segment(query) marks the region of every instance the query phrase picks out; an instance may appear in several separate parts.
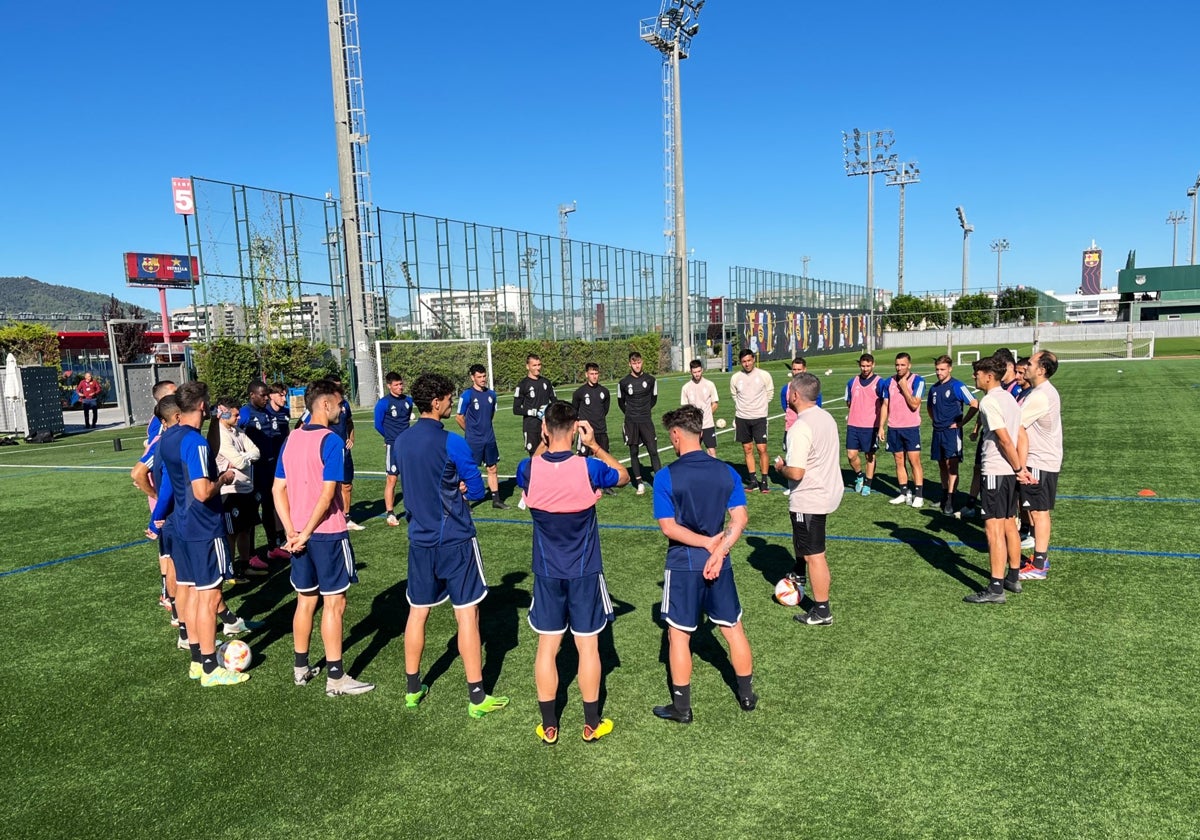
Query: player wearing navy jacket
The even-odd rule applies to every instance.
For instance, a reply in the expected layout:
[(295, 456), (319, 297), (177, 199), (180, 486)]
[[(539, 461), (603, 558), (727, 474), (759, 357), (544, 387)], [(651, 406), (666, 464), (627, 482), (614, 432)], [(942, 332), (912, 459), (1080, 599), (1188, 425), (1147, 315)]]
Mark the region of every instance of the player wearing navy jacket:
[[(578, 419), (573, 406), (559, 400), (549, 406), (544, 416), (542, 441), (532, 458), (522, 460), (517, 468), (517, 481), (533, 520), (533, 596), (528, 623), (540, 635), (535, 661), (535, 678), (542, 721), (535, 732), (541, 741), (550, 745), (557, 741), (559, 722), (556, 706), (559, 680), (556, 659), (564, 634), (570, 629), (578, 654), (578, 679), (585, 720), (582, 739), (592, 742), (612, 732), (612, 720), (600, 718), (601, 663), (597, 636), (613, 619), (613, 608), (603, 575), (599, 531), (595, 506), (603, 488), (627, 485), (628, 471), (597, 443), (591, 424)], [(581, 459), (575, 455), (577, 432), (581, 443), (595, 454)]]
[(420, 681), (421, 660), (425, 644), (425, 628), (430, 609), (450, 599), (458, 626), (458, 646), (468, 684), (469, 716), (477, 718), (507, 706), (508, 698), (488, 695), (483, 686), (478, 606), (488, 592), (468, 500), (478, 500), (484, 497), (484, 484), (464, 439), (445, 430), (442, 421), (451, 416), (454, 384), (441, 374), (422, 374), (415, 382), (411, 394), (421, 418), (394, 443), (393, 453), (406, 494), (409, 544), (407, 597), (410, 607), (405, 633), (406, 707), (416, 708), (429, 691)]
[(492, 507), (507, 510), (507, 506), (499, 497), (497, 464), (499, 456), (493, 422), (496, 410), (496, 393), (487, 387), (487, 370), (482, 364), (472, 364), (468, 370), (473, 384), (461, 395), (455, 420), (459, 427), (463, 430), (472, 459), (479, 465), (485, 465), (488, 487), (492, 495)]
[(279, 453), (289, 432), (288, 417), (271, 407), (271, 386), (260, 380), (254, 380), (247, 387), (247, 402), (239, 410), (237, 424), (260, 451), (260, 460), (253, 473), (253, 486), (255, 499), (258, 504), (267, 546), (265, 558), (255, 557), (250, 560), (250, 568), (264, 574), (268, 569), (267, 560), (284, 561), (291, 556), (282, 546), (284, 535), (276, 514), (272, 491), (273, 477)]
[(748, 521), (745, 492), (734, 468), (708, 455), (701, 447), (703, 414), (690, 404), (666, 413), (662, 420), (679, 459), (656, 473), (654, 484), (654, 515), (668, 542), (661, 614), (668, 627), (671, 704), (653, 707), (655, 716), (681, 723), (693, 722), (690, 693), (692, 667), (691, 634), (699, 628), (702, 613), (719, 626), (729, 646), (729, 655), (737, 680), (737, 693), (742, 710), (753, 711), (758, 699), (752, 688), (752, 652), (741, 621), (742, 614), (728, 552), (738, 540)]
[(931, 459), (938, 463), (943, 491), (942, 514), (953, 515), (953, 496), (958, 483), (963, 444), (962, 429), (977, 412), (978, 402), (964, 383), (952, 376), (953, 360), (947, 355), (940, 355), (935, 360), (936, 381), (928, 390), (927, 407), (932, 423)]
[(248, 674), (226, 670), (217, 660), (215, 643), (216, 613), (221, 601), (221, 587), (229, 573), (229, 549), (219, 488), (233, 481), (234, 473), (230, 469), (218, 475), (215, 463), (216, 456), (199, 430), (209, 406), (208, 388), (203, 382), (188, 382), (176, 392), (181, 411), (179, 424), (163, 433), (158, 449), (166, 479), (171, 482), (175, 505), (171, 543), (178, 584), (177, 597), (185, 587), (192, 587), (191, 596), (182, 608), (182, 619), (187, 625), (193, 665), (188, 673), (191, 677), (199, 664), (201, 685), (207, 687), (240, 683), (249, 678)]
[(391, 455), (395, 440), (409, 428), (414, 410), (412, 398), (404, 393), (404, 379), (398, 372), (387, 372), (385, 379), (387, 392), (376, 404), (374, 411), (374, 427), (383, 439), (385, 446), (385, 477), (384, 500), (387, 517), (386, 521), (389, 526), (399, 526), (399, 520), (394, 512), (397, 477)]

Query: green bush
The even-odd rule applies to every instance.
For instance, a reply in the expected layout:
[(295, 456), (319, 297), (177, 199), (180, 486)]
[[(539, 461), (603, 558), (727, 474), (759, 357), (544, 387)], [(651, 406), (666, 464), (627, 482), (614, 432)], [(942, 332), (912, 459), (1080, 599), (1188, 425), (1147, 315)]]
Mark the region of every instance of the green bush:
[(315, 380), (334, 376), (343, 377), (343, 373), (329, 346), (323, 342), (311, 343), (304, 339), (280, 339), (268, 342), (261, 347), (261, 368), (265, 382), (299, 387)]
[(231, 338), (223, 337), (205, 344), (197, 344), (193, 351), (198, 379), (209, 385), (209, 393), (214, 399), (224, 396), (244, 396), (249, 382), (259, 377), (260, 369), (258, 352), (253, 346), (240, 343)]
[(58, 335), (56, 331), (42, 324), (32, 323), (18, 323), (0, 327), (0, 366), (4, 363), (9, 352), (14, 355), (19, 365), (42, 365), (61, 368), (61, 361)]

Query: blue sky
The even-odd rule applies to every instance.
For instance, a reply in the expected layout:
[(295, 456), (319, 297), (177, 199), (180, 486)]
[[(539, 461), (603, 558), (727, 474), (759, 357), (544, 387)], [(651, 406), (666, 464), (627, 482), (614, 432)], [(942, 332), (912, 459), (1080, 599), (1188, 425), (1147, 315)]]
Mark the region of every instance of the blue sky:
[[(971, 286), (994, 284), (996, 262), (987, 242), (1007, 237), (1003, 278), (1065, 293), (1079, 283), (1081, 250), (1094, 239), (1104, 250), (1104, 283), (1111, 286), (1128, 250), (1136, 247), (1140, 266), (1171, 263), (1170, 210), (1192, 210), (1184, 192), (1200, 171), (1200, 119), (1193, 92), (1200, 7), (1190, 1), (1143, 6), (1101, 0), (1082, 6), (1020, 0), (1006, 4), (816, 4), (754, 0), (710, 0), (682, 76), (689, 246), (708, 263), (709, 293), (724, 293), (731, 264), (798, 272), (806, 254), (812, 276), (850, 283), (864, 280), (866, 182), (843, 174), (842, 130), (893, 128), (900, 157), (919, 161), (923, 181), (906, 191), (906, 290), (954, 288), (960, 284), (962, 239), (953, 208), (962, 203), (973, 225)], [(182, 227), (171, 207), (170, 176), (194, 175), (314, 195), (337, 189), (327, 35), (323, 0), (91, 3), (65, 0), (44, 11), (30, 4), (7, 4), (0, 56), (7, 119), (0, 140), (0, 272), (108, 292), (154, 307), (155, 293), (124, 289), (119, 255), (126, 250), (182, 252)], [(637, 38), (638, 19), (658, 13), (658, 0), (439, 4), (359, 0), (374, 199), (382, 207), (555, 234), (558, 204), (578, 200), (571, 237), (656, 252), (662, 249), (661, 112), (659, 55)], [(897, 192), (876, 178), (876, 284), (896, 288)], [(1191, 221), (1179, 227), (1179, 260), (1188, 261)]]

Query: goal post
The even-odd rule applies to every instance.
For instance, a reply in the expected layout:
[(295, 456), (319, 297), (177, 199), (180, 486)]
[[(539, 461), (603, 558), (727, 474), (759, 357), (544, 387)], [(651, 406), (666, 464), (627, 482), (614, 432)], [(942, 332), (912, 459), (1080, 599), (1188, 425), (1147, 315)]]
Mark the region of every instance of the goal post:
[(1059, 362), (1078, 362), (1150, 360), (1154, 358), (1155, 333), (1129, 330), (1125, 335), (1116, 335), (1106, 338), (1091, 338), (1084, 341), (1044, 342), (1042, 349), (1049, 350), (1055, 354)]
[(957, 352), (957, 365), (962, 366), (970, 364), (976, 361), (980, 358), (980, 351), (976, 350), (961, 350)]
[(468, 370), (472, 364), (481, 364), (486, 368), (488, 387), (494, 391), (494, 373), (492, 359), (492, 343), (490, 339), (421, 339), (415, 340), (381, 340), (375, 342), (375, 348), (379, 393), (387, 394), (384, 377), (387, 372), (395, 371), (403, 376), (408, 387), (422, 373), (437, 373), (447, 376), (461, 392), (471, 385)]

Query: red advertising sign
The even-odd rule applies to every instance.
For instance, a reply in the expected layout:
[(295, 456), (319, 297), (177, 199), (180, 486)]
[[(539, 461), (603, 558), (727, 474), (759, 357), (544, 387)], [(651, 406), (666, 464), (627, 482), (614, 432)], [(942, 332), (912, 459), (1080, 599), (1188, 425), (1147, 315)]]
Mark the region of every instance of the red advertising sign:
[(198, 258), (185, 255), (149, 254), (145, 253), (125, 253), (124, 258), (127, 281), (127, 286), (136, 287), (189, 289), (199, 283)]
[(175, 214), (194, 215), (195, 211), (194, 192), (191, 178), (181, 178), (175, 177), (171, 179)]

